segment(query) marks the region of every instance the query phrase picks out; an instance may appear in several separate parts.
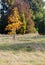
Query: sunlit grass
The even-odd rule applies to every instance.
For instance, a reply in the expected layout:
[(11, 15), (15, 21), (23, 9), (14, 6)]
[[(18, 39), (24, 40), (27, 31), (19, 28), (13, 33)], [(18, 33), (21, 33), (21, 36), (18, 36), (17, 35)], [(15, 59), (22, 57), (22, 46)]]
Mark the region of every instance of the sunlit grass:
[[(25, 35), (19, 37), (18, 35), (14, 41), (11, 37), (11, 39), (7, 37), (1, 37), (0, 40), (0, 65), (45, 65), (45, 36), (34, 36), (32, 37), (28, 36), (23, 36)], [(20, 39), (20, 37), (21, 37), (21, 38)]]

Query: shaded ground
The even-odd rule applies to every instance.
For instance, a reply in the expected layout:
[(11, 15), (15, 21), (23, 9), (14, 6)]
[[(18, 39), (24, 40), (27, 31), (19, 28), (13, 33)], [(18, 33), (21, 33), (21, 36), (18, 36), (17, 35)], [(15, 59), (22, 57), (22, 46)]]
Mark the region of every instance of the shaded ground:
[(7, 36), (3, 35), (4, 36), (0, 35), (0, 65), (45, 65), (45, 36), (39, 35), (33, 35), (35, 34), (31, 35), (29, 34), (27, 35), (21, 35), (17, 36), (16, 34), (16, 38), (17, 39), (13, 40), (12, 36), (8, 36), (7, 34)]

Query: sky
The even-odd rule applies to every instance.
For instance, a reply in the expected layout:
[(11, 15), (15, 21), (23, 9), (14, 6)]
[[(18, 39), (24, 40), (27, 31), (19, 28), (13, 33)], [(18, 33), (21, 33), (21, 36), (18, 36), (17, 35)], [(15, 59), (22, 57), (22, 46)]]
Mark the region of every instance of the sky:
[(44, 1), (45, 1), (45, 0), (42, 0)]
[[(45, 10), (45, 6), (44, 4), (44, 8)], [(44, 1), (45, 3), (45, 0), (43, 0)]]

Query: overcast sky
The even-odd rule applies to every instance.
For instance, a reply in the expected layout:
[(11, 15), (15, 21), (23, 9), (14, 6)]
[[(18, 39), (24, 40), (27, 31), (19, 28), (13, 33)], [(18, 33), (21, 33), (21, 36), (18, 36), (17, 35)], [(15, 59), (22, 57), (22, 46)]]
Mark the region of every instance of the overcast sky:
[(44, 1), (45, 1), (45, 0), (42, 0)]

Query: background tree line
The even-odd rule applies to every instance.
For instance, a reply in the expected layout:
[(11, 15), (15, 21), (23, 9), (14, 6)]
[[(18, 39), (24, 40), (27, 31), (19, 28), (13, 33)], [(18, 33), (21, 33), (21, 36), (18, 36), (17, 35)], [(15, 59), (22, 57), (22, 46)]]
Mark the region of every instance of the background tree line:
[(41, 34), (45, 34), (45, 9), (43, 7), (44, 5), (43, 0), (1, 0), (1, 6), (0, 13), (1, 11), (0, 16), (1, 14), (0, 19), (0, 33), (4, 33), (13, 34), (17, 33), (18, 34), (33, 33), (39, 32)]

